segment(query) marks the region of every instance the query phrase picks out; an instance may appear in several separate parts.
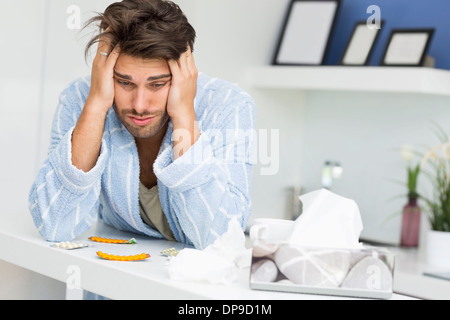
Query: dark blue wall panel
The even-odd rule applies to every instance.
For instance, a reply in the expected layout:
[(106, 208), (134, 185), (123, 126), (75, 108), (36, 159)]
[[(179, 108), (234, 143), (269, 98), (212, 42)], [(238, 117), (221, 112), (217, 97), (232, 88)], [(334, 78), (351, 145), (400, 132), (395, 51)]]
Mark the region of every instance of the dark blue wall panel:
[(385, 22), (374, 50), (370, 61), (370, 65), (379, 65), (380, 63), (392, 29), (405, 28), (435, 28), (434, 36), (430, 48), (429, 53), (435, 60), (435, 68), (450, 69), (450, 0), (343, 0), (341, 6), (333, 37), (331, 40), (327, 62), (326, 64), (333, 65), (339, 64), (341, 58), (345, 50), (346, 45), (357, 21), (366, 20), (371, 16), (367, 12), (367, 8), (372, 5), (377, 5), (381, 10), (381, 17)]

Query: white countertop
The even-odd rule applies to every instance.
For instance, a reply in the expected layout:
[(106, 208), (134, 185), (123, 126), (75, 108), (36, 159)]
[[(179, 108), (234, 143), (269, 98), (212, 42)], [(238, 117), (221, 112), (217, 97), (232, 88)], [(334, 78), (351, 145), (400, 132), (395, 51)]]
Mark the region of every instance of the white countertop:
[[(162, 250), (174, 247), (179, 250), (184, 248), (184, 244), (162, 240), (157, 240), (135, 234), (122, 232), (112, 228), (100, 222), (96, 223), (90, 230), (76, 240), (90, 244), (88, 248), (73, 250), (64, 250), (51, 247), (51, 243), (44, 241), (40, 236), (34, 226), (30, 217), (25, 215), (20, 219), (4, 219), (0, 225), (0, 259), (66, 283), (73, 274), (73, 270), (79, 270), (81, 288), (112, 299), (196, 300), (306, 300), (353, 299), (345, 297), (276, 292), (253, 290), (249, 288), (249, 268), (241, 269), (238, 280), (230, 285), (214, 285), (207, 283), (177, 281), (169, 279), (166, 265), (168, 258), (159, 254)], [(129, 255), (144, 253), (149, 253), (152, 257), (144, 261), (134, 262), (120, 262), (103, 260), (96, 255), (97, 250), (112, 254)], [(136, 238), (137, 244), (131, 245), (119, 245), (96, 243), (87, 240), (92, 236), (121, 239)], [(410, 297), (394, 293), (390, 299), (411, 299)]]
[(449, 273), (450, 271), (427, 265), (425, 258), (425, 250), (422, 248), (410, 248), (388, 247), (388, 248), (395, 256), (394, 288), (395, 292), (406, 294), (422, 299), (441, 300), (450, 300), (450, 280), (445, 280), (425, 275), (423, 273), (436, 272), (444, 272)]

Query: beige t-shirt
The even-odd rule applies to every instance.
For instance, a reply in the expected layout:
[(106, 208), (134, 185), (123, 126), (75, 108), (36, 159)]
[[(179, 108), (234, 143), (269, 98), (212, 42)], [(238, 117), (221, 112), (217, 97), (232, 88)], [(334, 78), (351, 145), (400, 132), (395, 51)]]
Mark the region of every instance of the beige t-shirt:
[(144, 222), (151, 227), (157, 230), (168, 240), (176, 241), (175, 240), (173, 233), (169, 225), (166, 217), (161, 207), (158, 191), (158, 185), (150, 189), (146, 188), (140, 181), (139, 196), (140, 214)]

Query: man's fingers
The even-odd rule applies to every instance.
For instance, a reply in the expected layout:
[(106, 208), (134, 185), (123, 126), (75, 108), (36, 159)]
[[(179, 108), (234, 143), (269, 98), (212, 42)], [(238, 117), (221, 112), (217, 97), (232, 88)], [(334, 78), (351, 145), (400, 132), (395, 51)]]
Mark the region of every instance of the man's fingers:
[(168, 60), (169, 67), (171, 71), (172, 75), (172, 79), (177, 76), (180, 72), (180, 66), (178, 61), (174, 60)]
[(116, 45), (112, 52), (111, 52), (107, 58), (108, 58), (106, 63), (107, 65), (107, 67), (114, 68), (118, 58), (120, 54), (121, 49), (119, 45)]
[(187, 50), (187, 51), (181, 54), (180, 58), (178, 62), (181, 72), (186, 73), (186, 75), (195, 75), (197, 71), (194, 58), (191, 50), (189, 46)]
[(172, 79), (179, 79), (177, 78), (184, 79), (182, 78), (188, 79), (192, 77), (196, 77), (198, 74), (193, 55), (190, 47), (188, 47), (187, 51), (181, 54), (179, 60), (169, 60), (168, 63), (172, 73)]
[(188, 69), (192, 75), (197, 73), (197, 70), (194, 57), (193, 56), (191, 51), (189, 49), (189, 53), (187, 57), (187, 65)]
[(99, 42), (97, 53), (98, 54), (101, 56), (107, 57), (109, 54), (110, 47), (109, 43), (101, 39)]
[[(97, 54), (104, 57), (108, 57), (110, 53), (111, 47), (110, 49), (111, 45), (110, 41), (107, 36), (104, 35), (99, 38)], [(110, 28), (108, 27), (105, 31), (106, 32), (104, 33), (109, 32)]]

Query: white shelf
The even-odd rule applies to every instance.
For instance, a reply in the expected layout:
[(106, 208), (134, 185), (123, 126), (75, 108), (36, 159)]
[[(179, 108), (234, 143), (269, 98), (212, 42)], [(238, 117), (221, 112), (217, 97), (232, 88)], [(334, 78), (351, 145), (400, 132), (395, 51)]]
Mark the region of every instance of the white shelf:
[(450, 71), (446, 70), (421, 67), (358, 67), (336, 66), (300, 66), (296, 67), (286, 66), (265, 66), (252, 68), (248, 72), (248, 78), (249, 84), (257, 88), (285, 89), (304, 90), (335, 90), (381, 92), (408, 93), (417, 93), (450, 96)]

